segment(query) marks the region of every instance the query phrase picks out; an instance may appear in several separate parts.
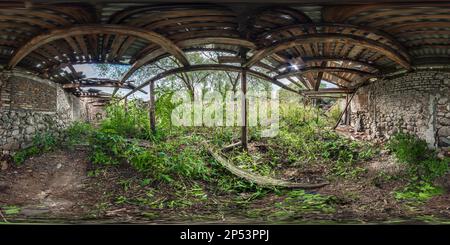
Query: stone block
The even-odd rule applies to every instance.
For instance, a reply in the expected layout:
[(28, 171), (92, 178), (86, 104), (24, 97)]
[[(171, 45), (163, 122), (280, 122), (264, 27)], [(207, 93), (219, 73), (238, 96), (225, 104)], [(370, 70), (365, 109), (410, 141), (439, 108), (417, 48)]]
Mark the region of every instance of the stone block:
[(438, 131), (438, 136), (445, 137), (446, 137), (450, 136), (450, 126), (443, 126), (445, 127), (441, 127)]

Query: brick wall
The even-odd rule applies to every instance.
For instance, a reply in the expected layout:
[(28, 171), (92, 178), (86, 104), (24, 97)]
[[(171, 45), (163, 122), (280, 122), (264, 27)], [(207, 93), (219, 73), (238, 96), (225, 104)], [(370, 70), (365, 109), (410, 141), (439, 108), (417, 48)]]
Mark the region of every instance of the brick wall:
[(60, 135), (61, 130), (65, 128), (73, 122), (79, 120), (84, 121), (87, 117), (85, 102), (71, 94), (64, 91), (61, 86), (50, 81), (29, 74), (17, 72), (5, 72), (0, 74), (0, 152), (7, 153), (28, 146), (37, 133), (42, 132), (50, 131), (56, 136)]
[(39, 111), (56, 111), (56, 101), (55, 99), (57, 96), (56, 86), (48, 82), (40, 80), (33, 80), (29, 78), (23, 77), (18, 77), (14, 76), (9, 78), (6, 88), (9, 90), (10, 100), (10, 109), (23, 109)]
[(441, 147), (450, 150), (450, 73), (441, 71), (423, 70), (404, 74), (397, 77), (374, 82), (367, 86), (360, 88), (351, 104), (351, 124), (359, 131), (364, 131), (370, 135), (373, 139), (385, 140), (398, 131), (413, 133), (426, 140), (430, 147)]

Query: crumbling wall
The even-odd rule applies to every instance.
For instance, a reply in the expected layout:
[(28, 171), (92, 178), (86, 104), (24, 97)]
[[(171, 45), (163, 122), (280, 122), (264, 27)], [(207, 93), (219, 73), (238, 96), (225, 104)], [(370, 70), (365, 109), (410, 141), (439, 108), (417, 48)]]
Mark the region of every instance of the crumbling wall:
[(86, 120), (94, 124), (96, 124), (100, 122), (106, 115), (105, 107), (105, 103), (100, 99), (96, 98), (91, 98), (87, 97), (89, 98), (82, 98), (83, 103), (84, 101), (85, 111), (85, 116)]
[(31, 142), (33, 137), (39, 132), (52, 132), (55, 136), (59, 136), (60, 132), (74, 121), (79, 120), (85, 120), (86, 116), (86, 110), (83, 102), (78, 98), (71, 94), (64, 91), (61, 86), (50, 81), (29, 74), (18, 72), (5, 72), (0, 75), (0, 151), (6, 152), (13, 151), (28, 146)]
[(399, 131), (413, 133), (426, 140), (430, 147), (441, 147), (446, 149), (450, 149), (450, 72), (427, 70), (423, 70), (400, 75), (394, 78), (379, 80), (359, 89), (351, 104), (351, 124), (358, 131), (364, 131), (369, 134), (371, 138), (381, 140), (387, 139), (395, 133)]

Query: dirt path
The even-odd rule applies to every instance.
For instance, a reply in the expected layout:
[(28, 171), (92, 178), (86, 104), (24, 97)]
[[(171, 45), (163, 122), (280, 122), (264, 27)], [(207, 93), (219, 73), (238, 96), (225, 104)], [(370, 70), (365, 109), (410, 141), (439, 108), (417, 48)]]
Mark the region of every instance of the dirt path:
[[(17, 216), (7, 216), (14, 221), (29, 222), (52, 222), (56, 220), (64, 222), (123, 223), (178, 223), (192, 223), (191, 217), (198, 216), (202, 219), (199, 223), (206, 222), (205, 218), (211, 219), (212, 223), (228, 222), (261, 223), (261, 217), (250, 218), (242, 215), (247, 209), (236, 207), (229, 212), (221, 209), (219, 205), (213, 207), (206, 205), (204, 210), (194, 205), (195, 211), (191, 208), (179, 209), (157, 209), (118, 200), (137, 200), (147, 195), (147, 190), (140, 185), (141, 175), (128, 166), (120, 166), (104, 168), (92, 177), (88, 177), (88, 170), (92, 170), (88, 158), (87, 152), (82, 150), (60, 150), (31, 158), (27, 160), (19, 167), (11, 166), (6, 170), (0, 171), (0, 206), (4, 211), (6, 207), (17, 207), (18, 212)], [(440, 196), (434, 197), (424, 205), (413, 210), (405, 209), (404, 205), (395, 201), (391, 192), (397, 187), (402, 186), (401, 182), (393, 181), (374, 183), (374, 177), (381, 169), (387, 172), (399, 171), (394, 166), (389, 155), (384, 154), (364, 164), (368, 171), (363, 178), (356, 180), (337, 179), (325, 187), (318, 190), (318, 193), (335, 196), (340, 200), (340, 204), (336, 206), (336, 212), (325, 216), (314, 213), (306, 213), (302, 216), (294, 216), (292, 222), (300, 222), (302, 217), (305, 222), (313, 222), (317, 220), (345, 220), (388, 221), (394, 218), (401, 218), (408, 219), (415, 216), (440, 217), (450, 218), (450, 190)], [(281, 198), (274, 194), (270, 194), (247, 207), (253, 209), (273, 207)], [(215, 196), (211, 193), (211, 197), (216, 200), (218, 204), (225, 202), (232, 197), (224, 196)], [(152, 197), (151, 201), (161, 198), (166, 198), (171, 195), (162, 191), (160, 196)], [(450, 183), (450, 176), (446, 176), (448, 181)], [(147, 216), (152, 213), (151, 219)], [(148, 190), (153, 190), (151, 185)], [(221, 217), (216, 216), (221, 213)]]
[(20, 166), (16, 167), (0, 172), (0, 182), (4, 186), (0, 192), (0, 206), (11, 205), (20, 207), (20, 214), (27, 216), (35, 216), (58, 215), (71, 214), (72, 217), (77, 215), (88, 203), (79, 203), (86, 202), (84, 187), (87, 180), (86, 170), (88, 165), (87, 156), (85, 152), (81, 151), (57, 151), (28, 159), (25, 163)]

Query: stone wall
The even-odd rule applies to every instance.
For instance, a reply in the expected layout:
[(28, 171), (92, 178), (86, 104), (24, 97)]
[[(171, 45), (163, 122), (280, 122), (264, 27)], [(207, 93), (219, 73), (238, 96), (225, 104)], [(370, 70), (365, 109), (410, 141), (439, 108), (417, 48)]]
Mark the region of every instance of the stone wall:
[(44, 132), (49, 131), (58, 136), (63, 128), (78, 120), (84, 121), (87, 117), (86, 106), (84, 101), (73, 95), (64, 91), (61, 86), (50, 81), (29, 74), (16, 72), (4, 73), (0, 74), (0, 151), (7, 153), (28, 146), (31, 142), (33, 137), (39, 132)]
[(360, 88), (351, 103), (351, 125), (358, 131), (363, 131), (370, 135), (372, 139), (385, 140), (398, 131), (413, 133), (426, 140), (430, 147), (440, 147), (449, 150), (450, 144), (450, 72), (427, 70), (422, 70), (408, 73), (392, 78), (376, 81), (364, 87)]

